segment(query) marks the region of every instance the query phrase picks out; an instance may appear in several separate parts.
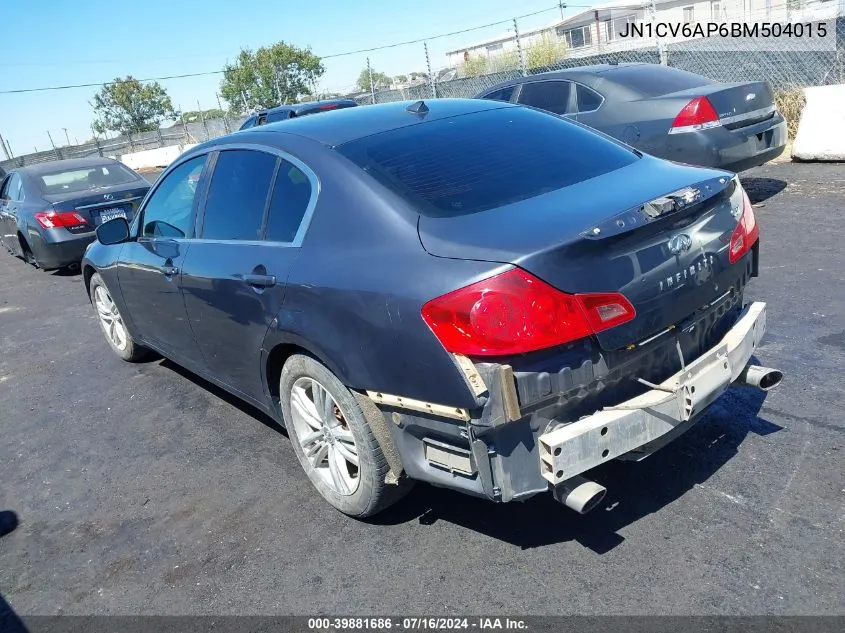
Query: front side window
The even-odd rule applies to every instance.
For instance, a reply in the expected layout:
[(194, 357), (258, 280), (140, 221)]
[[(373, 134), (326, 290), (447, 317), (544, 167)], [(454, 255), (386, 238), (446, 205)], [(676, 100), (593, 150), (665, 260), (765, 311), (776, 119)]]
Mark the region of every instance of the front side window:
[(21, 194), (22, 184), (22, 179), (19, 174), (15, 173), (9, 177), (3, 193), (4, 193), (3, 197), (15, 201), (19, 201), (23, 199)]
[(248, 150), (223, 150), (218, 156), (205, 204), (202, 227), (203, 239), (226, 240), (260, 240), (263, 217), (278, 157), (264, 152)]
[(277, 175), (271, 200), (266, 230), (266, 240), (287, 243), (293, 242), (307, 210), (313, 194), (311, 182), (304, 172), (290, 162), (282, 160)]
[(10, 176), (5, 179), (2, 185), (2, 188), (0, 188), (0, 199), (9, 199), (9, 193), (12, 177)]
[(203, 155), (187, 161), (170, 172), (152, 194), (143, 211), (141, 237), (179, 238), (193, 238), (193, 206), (197, 191), (198, 183), (207, 157)]
[(570, 112), (569, 105), (571, 86), (570, 82), (564, 81), (544, 81), (524, 84), (520, 93), (519, 102), (533, 107), (557, 114), (566, 114)]

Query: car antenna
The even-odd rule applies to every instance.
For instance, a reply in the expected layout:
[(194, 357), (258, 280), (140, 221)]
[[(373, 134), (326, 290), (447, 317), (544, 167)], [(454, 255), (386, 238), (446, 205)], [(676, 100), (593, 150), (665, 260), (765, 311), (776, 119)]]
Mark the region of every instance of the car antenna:
[(429, 107), (425, 104), (423, 99), (412, 104), (406, 108), (407, 111), (419, 115), (423, 115), (429, 112)]

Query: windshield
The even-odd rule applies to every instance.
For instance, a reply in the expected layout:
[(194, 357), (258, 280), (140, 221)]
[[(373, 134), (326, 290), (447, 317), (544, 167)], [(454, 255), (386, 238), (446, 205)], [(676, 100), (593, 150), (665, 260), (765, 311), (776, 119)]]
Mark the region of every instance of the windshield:
[(134, 173), (121, 165), (112, 162), (112, 164), (58, 171), (39, 175), (37, 179), (44, 194), (51, 195), (80, 192), (136, 182), (137, 178)]
[(339, 147), (339, 151), (383, 184), (413, 204), (421, 214), (433, 217), (452, 217), (474, 213), (506, 205), (569, 186), (627, 166), (639, 158), (633, 151), (618, 143), (559, 117), (526, 107), (503, 107), (404, 127), (356, 140)]

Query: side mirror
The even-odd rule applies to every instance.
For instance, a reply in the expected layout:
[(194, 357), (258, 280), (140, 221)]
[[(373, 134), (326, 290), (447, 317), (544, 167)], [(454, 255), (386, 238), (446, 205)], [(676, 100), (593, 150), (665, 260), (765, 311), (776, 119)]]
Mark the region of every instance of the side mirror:
[(125, 218), (118, 217), (108, 221), (97, 227), (96, 231), (96, 235), (99, 242), (105, 245), (113, 245), (122, 243), (128, 241), (130, 236), (130, 230), (128, 222)]

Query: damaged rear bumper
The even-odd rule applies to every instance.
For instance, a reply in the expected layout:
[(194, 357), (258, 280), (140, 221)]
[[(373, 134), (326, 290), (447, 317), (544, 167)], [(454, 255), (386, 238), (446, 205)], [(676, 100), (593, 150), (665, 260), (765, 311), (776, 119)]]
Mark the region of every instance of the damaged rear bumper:
[(680, 371), (645, 393), (612, 407), (608, 407), (576, 422), (560, 425), (538, 437), (540, 470), (542, 477), (553, 485), (558, 485), (607, 461), (654, 444), (694, 419), (740, 377), (765, 333), (766, 323), (766, 304), (757, 301), (746, 308), (740, 318), (719, 343)]

